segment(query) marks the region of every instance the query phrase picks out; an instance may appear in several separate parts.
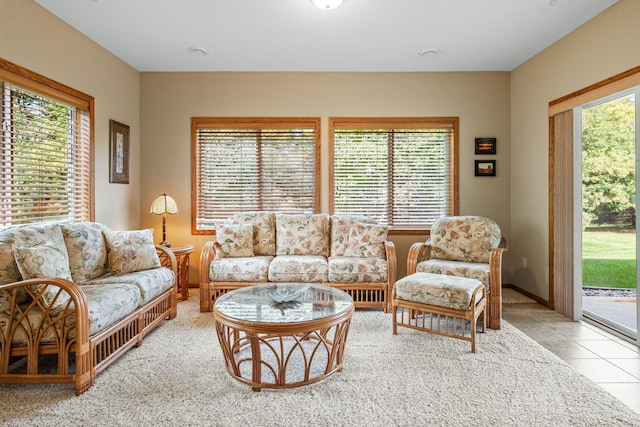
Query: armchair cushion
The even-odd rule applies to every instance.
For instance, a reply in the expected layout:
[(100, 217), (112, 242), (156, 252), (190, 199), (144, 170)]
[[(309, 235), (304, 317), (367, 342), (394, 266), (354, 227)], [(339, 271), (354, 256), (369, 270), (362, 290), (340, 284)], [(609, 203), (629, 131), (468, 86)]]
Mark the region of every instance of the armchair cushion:
[(225, 257), (250, 257), (254, 255), (253, 236), (254, 238), (253, 227), (251, 224), (230, 224), (220, 223), (216, 225), (216, 237), (221, 250)]
[(489, 276), (490, 268), (489, 264), (463, 262), (433, 259), (429, 259), (418, 263), (416, 267), (416, 272), (439, 274), (453, 276), (465, 277), (481, 281), (485, 286), (488, 294), (490, 290)]
[(120, 274), (145, 270), (160, 267), (161, 263), (153, 242), (153, 229), (147, 229), (145, 230), (123, 231), (111, 231), (109, 230), (104, 232), (107, 244), (109, 264), (112, 274)]
[(501, 236), (500, 228), (492, 219), (476, 216), (455, 216), (442, 218), (434, 223), (430, 231), (431, 249), (431, 258), (476, 263), (489, 263), (490, 252), (492, 248), (496, 247), (500, 244)]

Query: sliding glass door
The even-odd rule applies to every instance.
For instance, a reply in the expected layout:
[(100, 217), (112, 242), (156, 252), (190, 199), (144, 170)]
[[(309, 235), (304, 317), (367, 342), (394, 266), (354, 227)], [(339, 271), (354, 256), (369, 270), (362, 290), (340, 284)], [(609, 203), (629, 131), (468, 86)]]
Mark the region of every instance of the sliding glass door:
[(636, 199), (638, 186), (637, 165), (640, 158), (638, 151), (638, 113), (636, 107), (638, 87), (584, 105), (574, 110), (575, 138), (580, 149), (575, 158), (581, 163), (578, 167), (580, 182), (576, 182), (575, 188), (580, 191), (581, 209), (576, 209), (577, 220), (582, 224), (578, 255), (582, 265), (580, 289), (575, 290), (581, 294), (583, 317), (635, 340), (638, 338), (638, 305), (636, 294), (638, 283), (638, 245)]

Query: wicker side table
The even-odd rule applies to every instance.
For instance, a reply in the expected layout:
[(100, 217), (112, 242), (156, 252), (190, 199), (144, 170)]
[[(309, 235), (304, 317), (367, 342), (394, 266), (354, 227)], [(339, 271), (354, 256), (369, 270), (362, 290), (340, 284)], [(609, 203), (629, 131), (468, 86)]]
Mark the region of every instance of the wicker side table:
[(186, 245), (174, 245), (170, 248), (173, 252), (176, 258), (177, 263), (178, 275), (177, 279), (178, 283), (179, 295), (178, 301), (182, 301), (187, 299), (189, 295), (189, 262), (190, 254), (194, 251), (194, 246), (190, 244)]

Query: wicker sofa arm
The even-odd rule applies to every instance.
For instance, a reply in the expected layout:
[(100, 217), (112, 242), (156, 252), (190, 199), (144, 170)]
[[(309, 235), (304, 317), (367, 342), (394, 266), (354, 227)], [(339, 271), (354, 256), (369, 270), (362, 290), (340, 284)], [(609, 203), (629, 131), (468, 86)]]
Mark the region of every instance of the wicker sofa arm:
[(385, 241), (385, 247), (387, 264), (388, 280), (389, 286), (393, 286), (395, 284), (397, 273), (397, 259), (396, 250), (393, 242), (389, 241)]
[[(36, 380), (39, 373), (39, 356), (45, 348), (48, 354), (56, 354), (58, 358), (58, 368), (57, 373), (49, 375), (59, 377), (61, 382), (74, 382), (76, 396), (82, 393), (92, 386), (90, 354), (88, 308), (85, 296), (78, 285), (65, 279), (55, 278), (38, 278), (0, 285), (0, 291), (5, 291), (9, 301), (5, 311), (0, 311), (0, 382), (31, 382), (30, 378)], [(9, 373), (10, 359), (17, 356), (25, 356), (27, 360), (25, 373)], [(51, 285), (58, 288), (51, 304), (47, 304), (42, 296)], [(70, 373), (69, 350), (75, 348), (75, 373)], [(20, 304), (19, 293), (29, 296), (27, 302)], [(56, 306), (66, 295), (70, 296), (68, 300)], [(16, 341), (27, 341), (22, 345), (12, 345)]]
[(155, 245), (156, 251), (160, 259), (161, 265), (172, 270), (175, 278), (171, 293), (171, 309), (169, 314), (169, 318), (172, 319), (176, 317), (177, 313), (177, 304), (178, 282), (178, 272), (177, 261), (173, 252), (171, 249), (161, 245)]
[(206, 242), (201, 251), (200, 259), (199, 274), (200, 304), (200, 312), (206, 312), (210, 311), (208, 303), (212, 299), (211, 290), (209, 284), (209, 271), (211, 262), (215, 259), (217, 249), (216, 247), (217, 240), (213, 240)]

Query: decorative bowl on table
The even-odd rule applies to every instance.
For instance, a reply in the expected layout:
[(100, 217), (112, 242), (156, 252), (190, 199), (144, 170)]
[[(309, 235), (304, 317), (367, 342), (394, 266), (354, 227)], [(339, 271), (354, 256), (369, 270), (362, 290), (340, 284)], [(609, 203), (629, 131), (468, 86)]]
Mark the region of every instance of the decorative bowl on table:
[(300, 298), (303, 294), (310, 286), (308, 285), (301, 288), (293, 288), (283, 287), (274, 289), (269, 292), (269, 297), (277, 303), (286, 303), (295, 301)]

